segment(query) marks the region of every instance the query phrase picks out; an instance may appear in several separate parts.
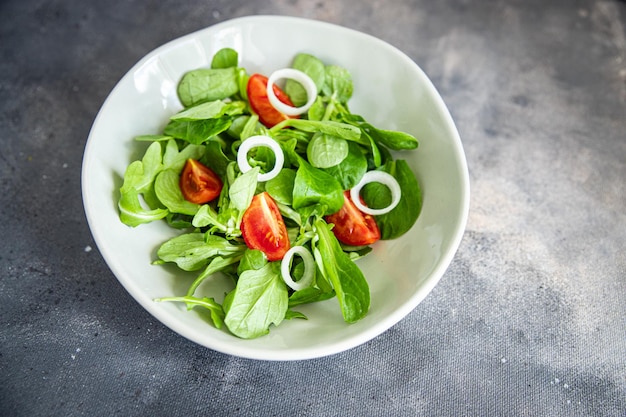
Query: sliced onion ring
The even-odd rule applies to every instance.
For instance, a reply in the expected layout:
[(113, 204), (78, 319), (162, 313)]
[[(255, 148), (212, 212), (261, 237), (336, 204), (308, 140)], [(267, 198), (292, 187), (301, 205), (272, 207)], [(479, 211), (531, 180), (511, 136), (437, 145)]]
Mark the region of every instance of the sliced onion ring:
[(244, 140), (239, 147), (237, 155), (237, 161), (239, 168), (242, 173), (245, 173), (252, 169), (248, 161), (247, 155), (252, 148), (259, 147), (267, 147), (271, 149), (275, 156), (275, 163), (273, 169), (266, 173), (259, 173), (257, 180), (261, 182), (267, 181), (275, 177), (282, 169), (284, 162), (284, 154), (279, 144), (275, 140), (268, 136), (260, 135), (252, 136)]
[[(267, 95), (270, 102), (275, 109), (288, 116), (294, 116), (302, 114), (308, 111), (317, 98), (317, 88), (313, 80), (308, 75), (301, 71), (290, 68), (285, 68), (276, 71), (269, 76), (267, 86)], [(307, 94), (307, 103), (300, 107), (293, 107), (282, 102), (277, 98), (274, 92), (273, 87), (277, 80), (286, 78), (299, 82), (304, 88)]]
[[(312, 282), (316, 265), (312, 254), (303, 246), (294, 246), (286, 252), (281, 262), (281, 275), (285, 283), (291, 288), (296, 291), (309, 287)], [(304, 263), (304, 272), (302, 278), (296, 282), (292, 280), (290, 269), (291, 271), (291, 260), (295, 254), (298, 254), (302, 259)]]
[[(350, 190), (350, 196), (352, 201), (357, 207), (361, 211), (366, 214), (373, 215), (379, 215), (386, 214), (397, 206), (401, 197), (401, 189), (396, 179), (391, 175), (382, 171), (367, 171), (364, 175), (359, 183)], [(378, 182), (388, 187), (391, 193), (392, 201), (389, 206), (379, 209), (372, 209), (361, 203), (360, 192), (363, 187), (370, 182)]]

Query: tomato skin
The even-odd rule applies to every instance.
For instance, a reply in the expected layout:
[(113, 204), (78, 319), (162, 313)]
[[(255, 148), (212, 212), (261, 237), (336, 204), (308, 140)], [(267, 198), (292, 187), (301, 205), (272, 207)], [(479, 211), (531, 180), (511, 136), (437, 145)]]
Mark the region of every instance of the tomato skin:
[(373, 217), (370, 215), (362, 213), (354, 204), (350, 198), (350, 191), (344, 191), (344, 204), (339, 211), (331, 215), (325, 216), (326, 222), (335, 224), (332, 230), (338, 240), (345, 244), (353, 246), (360, 246), (369, 245), (379, 240), (381, 236), (380, 231)]
[(267, 192), (263, 192), (254, 196), (250, 205), (244, 213), (240, 228), (241, 228), (242, 236), (247, 246), (252, 249), (257, 249), (263, 252), (269, 261), (276, 261), (282, 259), (290, 247), (290, 243), (285, 224), (283, 219), (275, 202)]
[[(253, 74), (249, 79), (247, 86), (247, 93), (251, 108), (259, 117), (260, 122), (269, 128), (289, 118), (298, 118), (298, 116), (288, 116), (275, 109), (270, 102), (267, 93), (268, 77), (261, 74)], [(286, 93), (281, 90), (278, 86), (274, 84), (273, 89), (276, 96), (280, 101), (288, 105), (293, 106), (293, 104)]]
[(189, 159), (186, 162), (181, 175), (179, 183), (182, 194), (186, 200), (196, 204), (202, 204), (210, 202), (219, 196), (223, 187), (223, 183), (219, 176), (212, 170), (197, 160)]

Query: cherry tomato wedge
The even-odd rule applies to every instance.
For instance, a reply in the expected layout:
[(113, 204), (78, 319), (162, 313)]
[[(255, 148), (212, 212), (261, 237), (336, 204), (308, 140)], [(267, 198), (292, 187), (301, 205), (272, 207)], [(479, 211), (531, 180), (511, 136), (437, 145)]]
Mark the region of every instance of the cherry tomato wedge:
[[(288, 116), (275, 109), (270, 102), (267, 93), (268, 77), (260, 74), (253, 74), (249, 79), (247, 86), (247, 93), (251, 108), (259, 117), (260, 122), (269, 128), (289, 118), (298, 118), (298, 116)], [(273, 89), (276, 96), (280, 101), (290, 106), (294, 106), (286, 93), (282, 91), (279, 87), (274, 84)]]
[(186, 162), (181, 175), (179, 184), (183, 195), (186, 200), (197, 204), (202, 204), (210, 202), (219, 196), (223, 187), (223, 183), (217, 174), (208, 167), (196, 160), (189, 158)]
[(284, 221), (275, 202), (267, 192), (263, 192), (254, 196), (249, 207), (246, 210), (242, 218), (241, 226), (242, 236), (247, 246), (252, 249), (257, 249), (263, 252), (269, 261), (274, 261), (282, 259), (290, 247), (289, 239)]
[(380, 231), (373, 217), (370, 215), (362, 213), (354, 204), (350, 198), (350, 191), (344, 191), (344, 203), (341, 209), (337, 212), (331, 215), (325, 216), (326, 222), (335, 224), (332, 230), (338, 240), (343, 243), (348, 245), (355, 246), (369, 245), (379, 240), (381, 236)]

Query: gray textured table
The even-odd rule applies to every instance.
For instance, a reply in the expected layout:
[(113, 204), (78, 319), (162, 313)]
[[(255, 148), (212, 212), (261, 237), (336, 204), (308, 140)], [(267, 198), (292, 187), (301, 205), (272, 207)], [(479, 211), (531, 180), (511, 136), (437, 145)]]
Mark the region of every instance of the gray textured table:
[[(0, 416), (206, 415), (365, 416), (626, 416), (626, 2), (614, 1), (350, 1), (188, 1), (184, 2), (5, 0), (0, 3), (0, 237)], [(98, 254), (84, 216), (80, 188), (81, 159), (88, 132), (99, 107), (120, 77), (143, 55), (167, 41), (225, 19), (254, 14), (294, 15), (332, 22), (378, 36), (410, 55), (429, 75), (447, 103), (459, 129), (467, 155), (472, 185), (471, 207), (467, 230), (453, 263), (435, 290), (408, 317), (379, 337), (355, 349), (326, 358), (299, 362), (259, 362), (220, 354), (191, 343), (157, 322), (126, 293)]]

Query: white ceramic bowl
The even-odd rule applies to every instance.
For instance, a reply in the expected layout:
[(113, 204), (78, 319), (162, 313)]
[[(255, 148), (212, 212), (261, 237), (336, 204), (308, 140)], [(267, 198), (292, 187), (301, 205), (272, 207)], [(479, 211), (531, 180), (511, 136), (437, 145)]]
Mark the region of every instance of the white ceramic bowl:
[[(393, 46), (371, 36), (331, 24), (291, 17), (257, 16), (230, 20), (167, 43), (142, 58), (117, 84), (98, 113), (86, 145), (82, 171), (83, 200), (88, 222), (99, 250), (116, 277), (132, 296), (157, 319), (181, 335), (203, 346), (232, 355), (264, 360), (298, 360), (334, 354), (359, 345), (381, 334), (411, 312), (435, 286), (451, 262), (464, 232), (469, 206), (469, 183), (466, 163), (459, 135), (444, 103), (423, 71), (409, 58)], [(311, 53), (327, 63), (341, 65), (352, 73), (355, 93), (350, 102), (351, 110), (380, 128), (407, 131), (420, 140), (420, 149), (403, 154), (421, 182), (424, 207), (415, 226), (400, 239), (375, 243), (373, 253), (358, 262), (371, 287), (371, 310), (365, 318), (354, 324), (345, 324), (335, 299), (298, 308), (310, 319), (285, 321), (266, 336), (252, 340), (243, 340), (211, 326), (196, 309), (190, 312), (181, 303), (155, 303), (154, 298), (184, 293), (194, 276), (179, 273), (177, 269), (152, 265), (157, 246), (176, 233), (161, 221), (130, 229), (119, 221), (117, 205), (118, 192), (126, 166), (142, 156), (147, 144), (133, 141), (133, 136), (160, 132), (171, 114), (181, 109), (176, 93), (177, 82), (185, 71), (210, 65), (212, 55), (225, 46), (239, 51), (240, 64), (250, 72), (268, 73), (289, 65), (294, 55), (300, 52)], [(217, 278), (199, 289), (206, 295), (220, 297), (229, 287), (225, 279)]]

